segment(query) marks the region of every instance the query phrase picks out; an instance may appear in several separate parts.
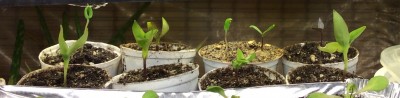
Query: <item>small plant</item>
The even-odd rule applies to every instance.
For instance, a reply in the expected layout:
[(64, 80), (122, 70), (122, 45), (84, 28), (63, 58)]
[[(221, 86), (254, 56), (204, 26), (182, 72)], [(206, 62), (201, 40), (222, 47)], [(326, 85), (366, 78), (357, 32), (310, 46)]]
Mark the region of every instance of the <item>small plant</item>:
[(146, 90), (142, 97), (143, 98), (159, 98), (159, 97), (155, 91), (151, 90), (147, 90), (147, 92)]
[(273, 24), (269, 26), (265, 31), (261, 32), (261, 31), (258, 27), (254, 25), (250, 25), (249, 27), (252, 28), (261, 34), (261, 49), (263, 49), (264, 43), (263, 37), (264, 38), (266, 34), (266, 33), (273, 29), (275, 26), (275, 24)]
[(348, 51), (352, 42), (359, 36), (360, 36), (363, 31), (365, 30), (366, 26), (363, 26), (349, 33), (348, 28), (345, 21), (344, 20), (341, 15), (334, 10), (333, 13), (333, 14), (334, 34), (336, 42), (331, 42), (325, 45), (325, 47), (318, 47), (319, 50), (322, 51), (330, 53), (338, 52), (343, 53), (343, 57), (345, 66), (344, 67), (344, 71), (347, 72), (348, 60)]
[[(156, 40), (156, 50), (159, 50), (159, 47), (158, 47), (160, 43), (161, 38), (169, 31), (169, 26), (167, 22), (164, 18), (163, 16), (162, 19), (162, 26), (161, 33), (157, 34), (154, 36)], [(158, 29), (156, 25), (153, 25), (155, 24), (151, 22), (147, 22), (147, 25), (149, 30), (155, 29), (159, 30)]]
[(254, 53), (250, 54), (249, 56), (245, 57), (243, 53), (240, 49), (237, 49), (237, 54), (236, 58), (232, 61), (232, 66), (234, 69), (238, 69), (242, 67), (244, 65), (252, 61), (256, 56), (256, 54)]
[(225, 37), (224, 35), (225, 43), (225, 47), (226, 51), (225, 58), (227, 56), (228, 48), (228, 43), (227, 39), (228, 31), (229, 30), (232, 19), (233, 18), (227, 18), (225, 21), (224, 25)]
[(323, 36), (324, 30), (323, 32), (324, 28), (324, 25), (321, 18), (319, 18), (318, 21), (318, 27), (317, 28), (313, 28), (311, 29), (315, 30), (320, 33), (320, 44), (322, 47), (323, 41)]
[[(209, 86), (205, 89), (208, 91), (220, 94), (222, 96), (225, 98), (228, 98), (225, 93), (223, 88), (219, 86)], [(232, 95), (231, 98), (240, 98), (240, 96)]]
[(158, 31), (155, 27), (151, 26), (147, 27), (149, 28), (149, 31), (145, 33), (136, 20), (135, 20), (132, 27), (132, 31), (137, 44), (138, 44), (140, 48), (142, 48), (143, 67), (143, 75), (146, 75), (147, 73), (146, 62), (148, 55), (149, 48), (154, 37)]
[(66, 86), (67, 84), (67, 73), (68, 73), (70, 57), (80, 48), (83, 47), (83, 46), (87, 40), (88, 36), (88, 27), (87, 29), (89, 22), (90, 18), (92, 18), (93, 14), (92, 7), (88, 5), (85, 7), (84, 14), (84, 15), (87, 21), (86, 24), (85, 28), (84, 33), (79, 39), (70, 46), (67, 45), (64, 38), (63, 29), (61, 24), (60, 27), (60, 31), (58, 39), (60, 49), (60, 53), (63, 59), (64, 69), (64, 78), (63, 85)]
[[(354, 98), (356, 94), (357, 95), (363, 92), (372, 91), (381, 91), (388, 87), (389, 83), (388, 79), (386, 77), (382, 76), (376, 76), (372, 78), (371, 78), (366, 85), (366, 86), (356, 92), (354, 92), (356, 88), (356, 85), (353, 83), (348, 83), (346, 86), (346, 94), (344, 94), (344, 98)], [(317, 92), (313, 92), (315, 93), (311, 93), (307, 98), (341, 98), (341, 97), (333, 95), (328, 95), (323, 93)]]

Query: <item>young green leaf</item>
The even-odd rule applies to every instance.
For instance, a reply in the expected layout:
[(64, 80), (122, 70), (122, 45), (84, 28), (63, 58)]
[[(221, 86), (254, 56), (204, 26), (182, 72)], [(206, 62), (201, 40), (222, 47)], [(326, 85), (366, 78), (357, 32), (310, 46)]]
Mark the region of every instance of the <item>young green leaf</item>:
[(138, 23), (137, 22), (135, 19), (134, 22), (132, 26), (132, 31), (135, 39), (137, 43), (141, 46), (144, 46), (138, 42), (142, 41), (140, 40), (145, 40), (143, 38), (145, 37), (145, 33)]
[(84, 15), (86, 19), (88, 19), (92, 18), (93, 14), (92, 6), (91, 6), (87, 4), (86, 8), (85, 6)]
[(159, 97), (156, 92), (151, 90), (147, 90), (147, 92), (146, 90), (142, 97), (143, 98), (159, 98)]
[(309, 98), (341, 98), (341, 97), (333, 95), (328, 95), (324, 93), (316, 92), (310, 94), (306, 97)]
[(209, 86), (205, 89), (208, 91), (220, 94), (222, 96), (225, 98), (229, 98), (225, 95), (224, 89), (222, 87), (218, 86)]
[(169, 26), (167, 22), (164, 18), (163, 16), (162, 19), (162, 30), (160, 36), (159, 35), (160, 38), (164, 36), (169, 30)]
[(227, 18), (225, 21), (224, 25), (224, 29), (225, 33), (227, 33), (230, 27), (230, 26), (232, 19), (233, 18)]
[(263, 32), (263, 35), (267, 34), (265, 33), (268, 32), (274, 28), (275, 26), (275, 24), (272, 24), (272, 25), (268, 27), (268, 29)]
[(358, 94), (362, 92), (369, 91), (379, 91), (383, 90), (388, 87), (389, 83), (388, 79), (386, 77), (382, 76), (374, 76), (374, 77), (370, 79), (365, 87), (355, 93)]
[(322, 51), (330, 53), (333, 53), (337, 51), (338, 52), (342, 53), (343, 51), (343, 47), (337, 42), (331, 42), (327, 44), (326, 43), (325, 47), (318, 46), (318, 48), (321, 52)]
[(250, 62), (256, 57), (255, 54), (255, 53), (250, 54), (249, 56), (245, 58), (244, 54), (243, 53), (240, 49), (237, 49), (237, 54), (236, 58), (232, 61), (232, 66), (234, 69), (238, 69), (242, 66)]
[(359, 28), (355, 30), (354, 29), (351, 33), (350, 31), (350, 40), (349, 44), (351, 44), (357, 37), (358, 39), (358, 35), (359, 37), (366, 28), (366, 26), (363, 26)]
[(250, 25), (249, 27), (252, 28), (262, 35), (263, 38), (264, 34), (265, 33), (261, 32), (261, 30), (259, 28), (254, 25)]
[(147, 22), (148, 31), (155, 29), (158, 29), (156, 25), (152, 22)]
[(349, 46), (349, 42), (350, 38), (349, 37), (349, 33), (348, 28), (346, 23), (340, 14), (338, 13), (334, 10), (333, 11), (333, 19), (334, 31), (334, 35), (337, 42), (342, 46)]

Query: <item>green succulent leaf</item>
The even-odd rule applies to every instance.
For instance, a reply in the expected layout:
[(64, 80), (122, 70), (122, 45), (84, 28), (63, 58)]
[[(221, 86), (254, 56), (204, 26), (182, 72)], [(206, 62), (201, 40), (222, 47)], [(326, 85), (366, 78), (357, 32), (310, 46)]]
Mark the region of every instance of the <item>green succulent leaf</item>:
[(205, 89), (208, 91), (220, 94), (222, 96), (225, 98), (229, 98), (225, 95), (224, 89), (222, 87), (218, 86), (209, 86)]
[(250, 25), (249, 27), (254, 29), (255, 30), (263, 36), (265, 35), (263, 34), (265, 33), (261, 32), (261, 29), (260, 31), (258, 27), (254, 25)]
[(322, 51), (330, 53), (333, 53), (337, 51), (338, 52), (342, 53), (343, 51), (343, 47), (337, 42), (331, 42), (327, 44), (326, 43), (325, 47), (318, 46), (318, 48), (321, 52)]
[(85, 6), (84, 15), (86, 19), (88, 19), (92, 18), (93, 14), (92, 6), (91, 6), (87, 4), (86, 8)]
[(232, 19), (233, 18), (227, 18), (225, 21), (224, 25), (224, 29), (225, 33), (227, 33), (230, 27), (230, 26)]
[(346, 23), (340, 14), (338, 13), (334, 10), (333, 13), (333, 19), (334, 31), (334, 35), (337, 43), (338, 42), (342, 47), (347, 46), (349, 46), (349, 42), (350, 38), (349, 37), (349, 33), (348, 28)]
[(341, 97), (333, 95), (328, 95), (324, 93), (316, 92), (310, 94), (306, 97), (309, 98), (341, 98)]
[(273, 25), (269, 26), (267, 30), (263, 32), (263, 36), (264, 35), (268, 32), (272, 30), (275, 26), (275, 24), (271, 24)]
[(159, 98), (159, 97), (155, 91), (151, 90), (147, 90), (147, 92), (146, 90), (142, 97), (143, 98)]
[(376, 92), (383, 90), (388, 87), (389, 83), (388, 79), (386, 77), (382, 76), (374, 76), (374, 77), (370, 79), (365, 87), (358, 91), (357, 92), (356, 94), (358, 94), (362, 92), (369, 91), (378, 91)]
[(355, 39), (359, 37), (366, 28), (366, 26), (363, 26), (359, 28), (355, 30), (354, 29), (351, 33), (350, 31), (350, 40), (349, 44), (351, 44)]
[(162, 17), (162, 32), (161, 30), (160, 38), (164, 36), (169, 30), (169, 26), (168, 22), (163, 18), (165, 17)]

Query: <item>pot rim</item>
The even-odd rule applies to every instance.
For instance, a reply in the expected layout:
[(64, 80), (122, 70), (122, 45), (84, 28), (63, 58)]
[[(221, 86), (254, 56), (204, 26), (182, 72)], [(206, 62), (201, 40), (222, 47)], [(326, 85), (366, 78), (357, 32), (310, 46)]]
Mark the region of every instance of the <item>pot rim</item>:
[[(193, 48), (187, 48), (189, 49), (185, 49), (178, 51), (163, 51), (161, 50), (157, 51), (149, 50), (149, 52), (162, 52), (160, 53), (167, 52), (165, 53), (170, 52), (179, 52), (177, 53), (184, 52), (194, 52), (197, 50)], [(141, 50), (138, 50), (130, 48), (124, 46), (122, 46), (126, 44), (121, 44), (119, 47), (130, 51), (141, 52)], [(171, 43), (176, 44), (181, 44), (189, 47), (190, 46), (180, 43), (175, 43), (171, 42)], [(132, 43), (134, 42), (130, 43), (125, 43), (128, 44), (138, 44), (136, 43)], [(168, 42), (160, 42), (163, 43), (170, 43)]]

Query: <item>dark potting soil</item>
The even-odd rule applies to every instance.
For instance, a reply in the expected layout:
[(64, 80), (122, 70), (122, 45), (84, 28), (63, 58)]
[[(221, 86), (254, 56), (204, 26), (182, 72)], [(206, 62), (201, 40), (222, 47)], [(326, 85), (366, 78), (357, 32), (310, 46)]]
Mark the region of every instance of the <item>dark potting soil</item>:
[[(67, 76), (67, 83), (66, 87), (81, 88), (102, 88), (106, 82), (110, 80), (110, 78), (106, 72), (106, 71), (96, 67), (90, 66), (74, 65), (69, 68)], [(40, 86), (61, 87), (63, 87), (63, 78), (64, 80), (63, 72), (63, 68), (60, 67), (60, 68), (52, 70), (46, 70), (46, 71), (35, 74), (26, 79), (21, 85)]]
[[(174, 43), (164, 42), (160, 42), (159, 46), (154, 43), (151, 44), (149, 50), (154, 51), (179, 51), (189, 49), (189, 46), (179, 43)], [(121, 46), (137, 50), (141, 50), (142, 48), (139, 47), (137, 43), (127, 43), (129, 44), (124, 44)]]
[[(304, 83), (323, 82), (331, 82), (342, 81), (348, 78), (361, 78), (354, 74), (346, 72), (346, 75), (345, 72), (343, 72), (345, 71), (337, 68), (325, 67), (324, 67), (320, 65), (306, 65), (297, 68), (289, 73), (289, 77), (288, 82), (292, 84), (300, 83)], [(344, 76), (345, 73), (345, 76), (346, 77), (342, 77)]]
[(260, 42), (250, 41), (242, 41), (232, 42), (228, 42), (228, 50), (225, 49), (225, 45), (226, 45), (224, 41), (221, 41), (221, 42), (209, 45), (202, 48), (199, 51), (200, 56), (213, 60), (215, 60), (227, 62), (231, 62), (236, 57), (236, 53), (238, 48), (242, 50), (245, 55), (252, 54), (250, 53), (255, 53), (257, 58), (252, 61), (253, 62), (260, 62), (271, 61), (280, 58), (283, 54), (283, 50), (277, 47), (272, 45), (266, 44), (261, 49), (261, 44)]
[(241, 68), (236, 70), (231, 67), (227, 67), (218, 69), (213, 72), (208, 74), (200, 83), (202, 85), (201, 89), (205, 89), (209, 86), (220, 86), (224, 88), (238, 88), (247, 87), (258, 86), (269, 85), (280, 84), (284, 84), (285, 82), (284, 78), (280, 77), (278, 73), (274, 73), (267, 69), (259, 66), (253, 65), (246, 65)]
[[(81, 64), (86, 65), (102, 63), (113, 59), (117, 57), (117, 54), (105, 49), (97, 47), (92, 46), (94, 45), (89, 44), (85, 44), (82, 52), (82, 48), (78, 49), (73, 55), (71, 58), (70, 63), (71, 64)], [(49, 54), (44, 54), (46, 57), (45, 56), (44, 61), (46, 64), (55, 65), (62, 65), (63, 60), (61, 55), (58, 50), (57, 53), (59, 55), (53, 56)]]
[(118, 82), (119, 83), (125, 84), (127, 83), (138, 82), (149, 81), (168, 77), (173, 76), (187, 72), (194, 70), (195, 69), (191, 66), (186, 64), (182, 64), (178, 63), (180, 64), (171, 64), (161, 65), (149, 67), (147, 69), (147, 74), (143, 75), (143, 69), (128, 71), (126, 75), (121, 76), (121, 77)]
[[(285, 53), (283, 57), (290, 61), (303, 63), (310, 64), (322, 64), (338, 62), (342, 62), (343, 60), (343, 58), (342, 53), (336, 52), (331, 54), (326, 52), (323, 52), (318, 49), (318, 46), (320, 46), (320, 42), (305, 42), (304, 46), (299, 45), (301, 44), (292, 45), (294, 46), (289, 46), (285, 48)], [(354, 58), (357, 54), (356, 49), (352, 47), (352, 48), (349, 49), (348, 55), (348, 59)], [(325, 43), (324, 41), (322, 46), (325, 46), (326, 42)]]

